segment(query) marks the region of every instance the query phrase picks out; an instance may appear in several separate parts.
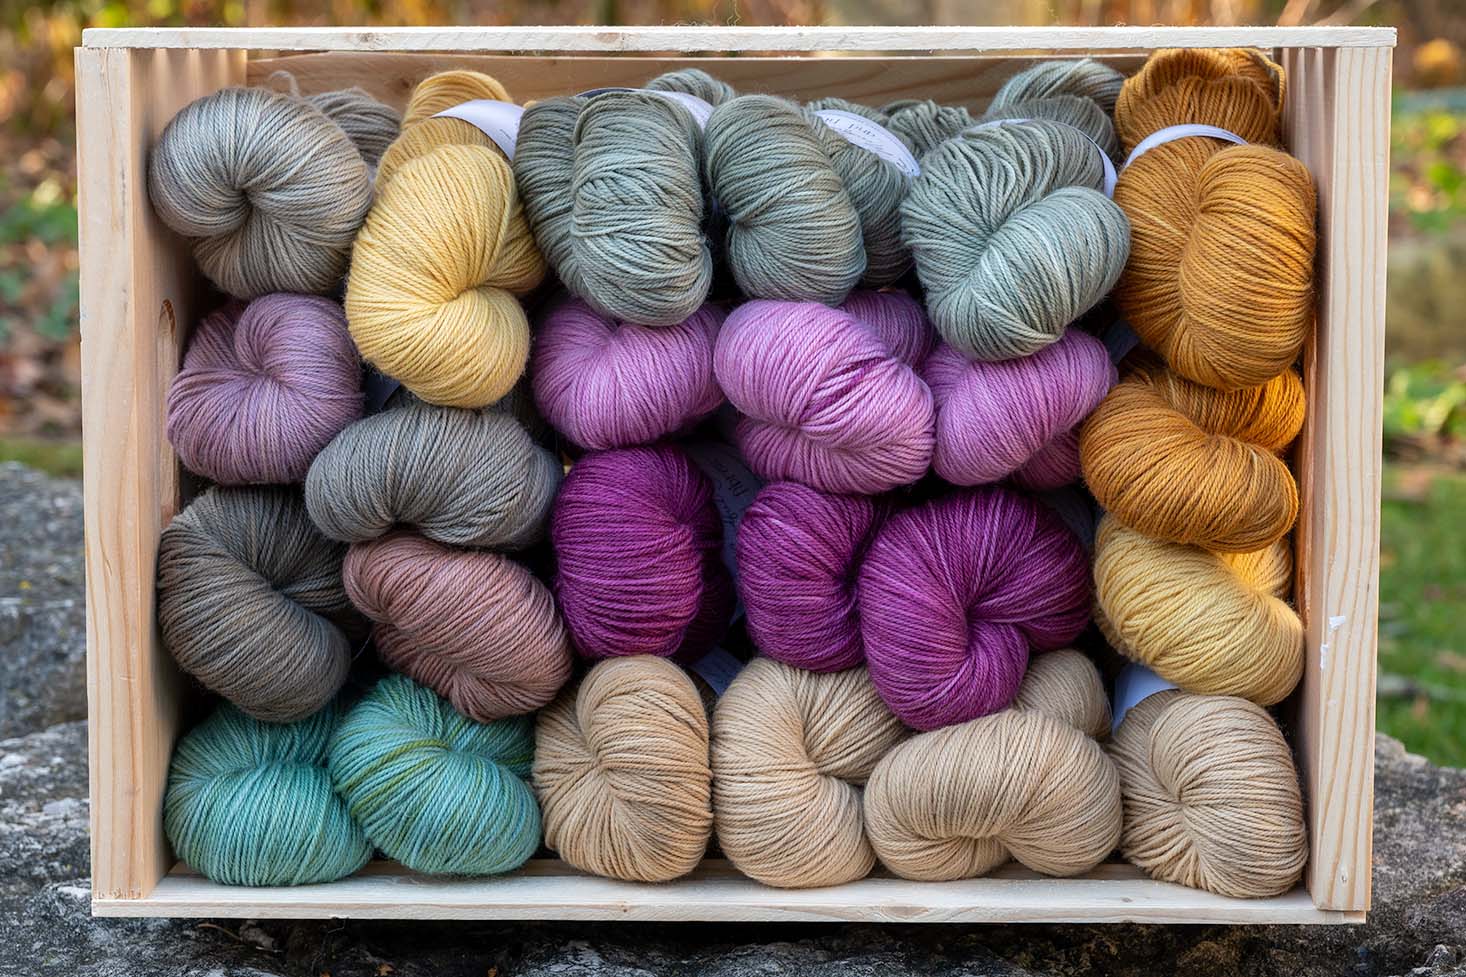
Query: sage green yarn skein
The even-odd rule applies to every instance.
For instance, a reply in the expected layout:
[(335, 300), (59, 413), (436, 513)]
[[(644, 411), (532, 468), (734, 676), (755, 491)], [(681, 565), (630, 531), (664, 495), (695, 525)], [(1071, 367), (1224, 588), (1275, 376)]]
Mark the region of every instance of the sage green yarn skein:
[(976, 120), (964, 106), (944, 105), (931, 100), (900, 100), (884, 106), (883, 112), (887, 117), (887, 127), (905, 139), (913, 148), (918, 160), (944, 142), (976, 124)]
[(1124, 81), (1124, 76), (1109, 66), (1090, 58), (1073, 60), (1055, 60), (1038, 63), (1013, 76), (1002, 87), (992, 103), (994, 107), (1019, 102), (1028, 102), (1060, 96), (1071, 96), (1083, 98), (1096, 104), (1106, 117), (1113, 117), (1116, 103)]
[(341, 712), (335, 703), (305, 719), (289, 724), (260, 723), (226, 701), (178, 742), (171, 761), (163, 807), (164, 831), (177, 856), (211, 880), (229, 885), (272, 886), (325, 883), (351, 874), (369, 861), (373, 850), (332, 785), (326, 768), (327, 746)]
[(732, 86), (698, 68), (684, 68), (664, 73), (650, 80), (645, 87), (652, 90), (682, 92), (699, 98), (713, 106), (719, 105), (735, 97), (738, 93)]

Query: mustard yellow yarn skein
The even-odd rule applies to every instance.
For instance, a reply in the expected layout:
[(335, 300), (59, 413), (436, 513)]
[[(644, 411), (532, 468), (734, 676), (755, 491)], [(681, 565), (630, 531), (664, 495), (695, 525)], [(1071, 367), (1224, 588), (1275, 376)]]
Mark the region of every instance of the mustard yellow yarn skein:
[(426, 79), (413, 94), (399, 139), (385, 152), (379, 168), (377, 198), (355, 242), (345, 301), (349, 329), (364, 358), (423, 400), (441, 405), (474, 408), (488, 405), (507, 395), (524, 371), (529, 352), (529, 322), (516, 297), (536, 287), (545, 275), (545, 264), (534, 243), (506, 157), (479, 130), (458, 120), (432, 117), (437, 110), (473, 98), (508, 98), (501, 85), (486, 76), (454, 71)]
[(1303, 669), (1303, 626), (1299, 616), (1287, 600), (1293, 579), (1293, 558), (1286, 538), (1251, 553), (1215, 553), (1199, 547), (1156, 540), (1126, 527), (1111, 516), (1104, 517), (1097, 532), (1095, 554), (1096, 619), (1111, 644), (1125, 656), (1148, 667), (1181, 688), (1194, 693), (1235, 695), (1265, 706), (1282, 701), (1298, 683)]

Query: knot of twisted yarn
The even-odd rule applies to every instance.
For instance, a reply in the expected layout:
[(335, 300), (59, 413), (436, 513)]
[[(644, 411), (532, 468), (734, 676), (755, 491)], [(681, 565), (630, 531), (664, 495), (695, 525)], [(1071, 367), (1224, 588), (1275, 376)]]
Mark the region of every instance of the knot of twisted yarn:
[(297, 492), (282, 488), (214, 488), (199, 496), (163, 530), (159, 545), (157, 572), (158, 621), (166, 647), (184, 670), (253, 717), (274, 723), (301, 719), (324, 708), (344, 683), (351, 659), (351, 643), (336, 622), (348, 623), (353, 615), (340, 578), (345, 547), (324, 538), (314, 527)]
[(1150, 696), (1127, 712), (1108, 750), (1120, 774), (1124, 803), (1124, 832), (1119, 844), (1123, 855), (1155, 878), (1238, 898), (1259, 898), (1280, 895), (1296, 885), (1309, 854), (1301, 793), (1289, 746), (1267, 712), (1253, 703), (1232, 696), (1199, 696), (1172, 690)]
[(1091, 594), (1088, 559), (1078, 539), (1044, 505), (1004, 488), (986, 487), (962, 491), (893, 515), (877, 533), (859, 573), (858, 590), (862, 635), (873, 682), (894, 713), (915, 729), (930, 730), (995, 712), (1013, 702), (1032, 650), (1055, 650), (1073, 641), (1088, 623)]
[(712, 730), (713, 808), (719, 846), (741, 872), (768, 885), (791, 889), (837, 885), (865, 877), (876, 859), (866, 835), (860, 789), (880, 759), (909, 734), (876, 694), (863, 668), (823, 674), (800, 670), (766, 658), (756, 658), (741, 671), (715, 705)]
[(576, 690), (568, 690), (540, 714), (536, 729), (534, 783), (543, 811), (546, 844), (573, 866), (601, 875), (630, 881), (661, 882), (687, 874), (701, 861), (712, 832), (709, 726), (703, 702), (691, 679), (678, 667), (662, 658), (638, 656), (604, 661), (593, 667)]
[(1291, 369), (1260, 386), (1224, 392), (1186, 380), (1151, 359), (1138, 361), (1080, 428), (1080, 453), (1084, 478), (1102, 507), (1124, 524), (1155, 538), (1229, 552), (1246, 552), (1266, 547), (1286, 534), (1296, 519), (1299, 495), (1292, 474), (1280, 456), (1301, 429), (1306, 405), (1301, 380)]

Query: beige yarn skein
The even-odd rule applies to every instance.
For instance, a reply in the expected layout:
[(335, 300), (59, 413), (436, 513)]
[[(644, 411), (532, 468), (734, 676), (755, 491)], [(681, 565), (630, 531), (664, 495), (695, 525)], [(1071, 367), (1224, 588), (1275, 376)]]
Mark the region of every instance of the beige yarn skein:
[(1038, 712), (1060, 721), (1095, 739), (1102, 739), (1109, 734), (1111, 723), (1111, 710), (1102, 679), (1096, 667), (1084, 654), (1072, 649), (1063, 649), (1032, 657), (1012, 708), (1022, 711)]
[(772, 887), (797, 888), (835, 885), (863, 878), (875, 865), (875, 855), (866, 836), (860, 788), (883, 755), (909, 734), (878, 696), (864, 667), (833, 673), (812, 673), (759, 657), (740, 672), (716, 705), (713, 722), (712, 755), (715, 826), (721, 849), (741, 872)]
[(578, 687), (566, 690), (538, 716), (533, 778), (542, 809), (546, 844), (573, 866), (603, 876), (631, 881), (664, 882), (690, 872), (702, 858), (712, 831), (709, 730), (703, 701), (688, 675), (668, 660), (651, 655), (606, 659), (592, 668)]

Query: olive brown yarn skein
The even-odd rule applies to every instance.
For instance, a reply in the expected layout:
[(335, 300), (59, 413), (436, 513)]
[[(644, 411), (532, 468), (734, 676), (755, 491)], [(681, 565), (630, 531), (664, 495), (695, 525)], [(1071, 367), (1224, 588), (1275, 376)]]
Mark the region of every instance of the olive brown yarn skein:
[(1282, 70), (1258, 51), (1156, 51), (1139, 72), (1127, 80), (1116, 108), (1116, 124), (1128, 152), (1151, 134), (1174, 124), (1206, 124), (1230, 131), (1250, 144), (1239, 145), (1205, 136), (1190, 136), (1155, 146), (1130, 162), (1121, 173), (1114, 198), (1130, 219), (1133, 255), (1116, 289), (1117, 301), (1137, 334), (1181, 375), (1205, 385), (1229, 390), (1263, 384), (1292, 366), (1313, 326), (1316, 189), (1305, 165), (1277, 148), (1284, 84)]
[(524, 568), (504, 556), (480, 550), (455, 549), (404, 531), (352, 546), (343, 563), (343, 578), (349, 598), (374, 623), (373, 639), (384, 663), (434, 690), (468, 718), (487, 723), (507, 716), (530, 712), (549, 702), (570, 677), (571, 652), (564, 626), (549, 590)]
[(1299, 433), (1306, 409), (1301, 380), (1291, 369), (1260, 386), (1224, 392), (1187, 380), (1162, 366), (1153, 356), (1139, 358), (1080, 428), (1080, 461), (1085, 480), (1102, 507), (1121, 522), (1151, 537), (1226, 552), (1247, 552), (1264, 548), (1286, 535), (1298, 512), (1298, 488), (1281, 455)]
[(576, 689), (568, 689), (537, 717), (534, 783), (543, 814), (546, 845), (575, 867), (603, 876), (631, 881), (660, 882), (686, 875), (701, 861), (712, 831), (709, 725), (703, 701), (689, 676), (674, 664), (651, 655), (604, 660), (593, 667)]
[(1301, 619), (1287, 601), (1292, 586), (1293, 560), (1286, 537), (1252, 553), (1216, 553), (1197, 547), (1149, 538), (1108, 516), (1101, 521), (1095, 546), (1096, 619), (1114, 649), (1183, 689), (1195, 693), (1236, 695), (1265, 706), (1281, 702), (1295, 688), (1303, 672), (1304, 634)]
[(1124, 829), (1120, 844), (1122, 855), (1153, 877), (1236, 898), (1261, 898), (1283, 894), (1297, 884), (1309, 854), (1298, 775), (1288, 745), (1271, 717), (1260, 706), (1232, 696), (1201, 696), (1170, 689), (1150, 696), (1128, 710), (1108, 749), (1119, 773), (1124, 801)]
[(765, 658), (756, 658), (742, 669), (716, 704), (712, 725), (713, 806), (717, 839), (723, 852), (741, 872), (765, 884), (783, 888), (807, 888), (841, 884), (865, 877), (876, 863), (867, 835), (861, 800), (862, 786), (881, 758), (910, 734), (880, 700), (863, 667), (832, 673), (812, 673)]
[(354, 614), (340, 578), (345, 547), (324, 538), (311, 522), (297, 491), (283, 488), (214, 488), (198, 497), (163, 529), (159, 546), (157, 572), (158, 621), (165, 645), (184, 670), (255, 718), (275, 723), (303, 719), (325, 706), (346, 681), (352, 646), (338, 623), (350, 622)]

